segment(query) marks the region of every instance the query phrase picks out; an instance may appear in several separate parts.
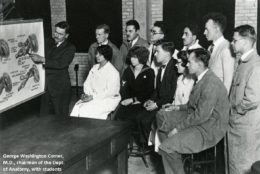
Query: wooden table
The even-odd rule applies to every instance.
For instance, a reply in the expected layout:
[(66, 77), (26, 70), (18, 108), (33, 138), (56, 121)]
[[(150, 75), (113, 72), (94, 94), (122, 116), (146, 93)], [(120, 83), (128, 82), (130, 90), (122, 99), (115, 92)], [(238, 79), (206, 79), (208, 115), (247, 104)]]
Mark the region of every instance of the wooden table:
[[(99, 168), (109, 162), (115, 165), (118, 174), (127, 174), (127, 146), (130, 136), (131, 131), (129, 125), (121, 122), (104, 120), (100, 120), (84, 118), (72, 118), (65, 120), (56, 119), (54, 116), (47, 116), (45, 117), (33, 117), (8, 127), (3, 130), (0, 130), (0, 174), (26, 174), (31, 173), (35, 174), (52, 173), (75, 174), (96, 173)], [(4, 171), (4, 169), (8, 169), (8, 171)], [(29, 172), (25, 171), (29, 168)], [(58, 171), (62, 169), (62, 173)], [(37, 171), (37, 166), (39, 171)]]

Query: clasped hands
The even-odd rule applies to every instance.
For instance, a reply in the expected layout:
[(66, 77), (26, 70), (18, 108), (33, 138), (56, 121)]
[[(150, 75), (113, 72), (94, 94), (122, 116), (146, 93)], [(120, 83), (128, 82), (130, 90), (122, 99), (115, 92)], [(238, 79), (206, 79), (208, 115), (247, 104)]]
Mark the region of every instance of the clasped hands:
[(91, 95), (86, 94), (82, 94), (81, 97), (81, 99), (75, 104), (80, 104), (85, 102), (89, 102), (89, 101), (93, 100), (93, 96)]
[(133, 98), (129, 98), (122, 100), (121, 103), (123, 106), (127, 106), (133, 103), (134, 102)]
[(147, 111), (152, 111), (158, 108), (157, 104), (153, 101), (152, 100), (148, 100), (144, 103), (143, 107), (144, 106)]

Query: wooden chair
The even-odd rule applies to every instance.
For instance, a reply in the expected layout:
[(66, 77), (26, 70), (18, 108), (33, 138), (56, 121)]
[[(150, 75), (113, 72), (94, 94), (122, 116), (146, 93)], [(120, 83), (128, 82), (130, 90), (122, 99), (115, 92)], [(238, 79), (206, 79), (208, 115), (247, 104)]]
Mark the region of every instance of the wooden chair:
[(133, 131), (130, 139), (128, 151), (128, 157), (141, 157), (147, 169), (149, 167), (147, 161), (145, 157), (146, 155), (150, 154), (151, 151), (146, 151), (145, 147), (145, 143), (141, 143), (139, 144), (135, 141), (135, 137), (138, 137), (140, 133), (140, 131), (138, 130), (134, 130), (136, 131)]

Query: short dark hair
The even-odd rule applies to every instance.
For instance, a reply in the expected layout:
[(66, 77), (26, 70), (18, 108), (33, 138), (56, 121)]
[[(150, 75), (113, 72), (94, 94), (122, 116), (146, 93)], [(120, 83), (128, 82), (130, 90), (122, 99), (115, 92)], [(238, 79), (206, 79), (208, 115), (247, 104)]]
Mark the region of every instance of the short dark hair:
[(188, 54), (194, 53), (196, 58), (196, 60), (201, 61), (204, 65), (204, 67), (208, 67), (209, 59), (210, 59), (210, 55), (209, 51), (203, 48), (196, 48), (198, 49), (194, 49), (188, 50)]
[(111, 61), (112, 59), (113, 52), (112, 48), (108, 45), (100, 45), (102, 46), (98, 46), (96, 50), (96, 54), (97, 52), (102, 55), (103, 55), (106, 60)]
[(70, 27), (68, 23), (65, 21), (60, 21), (62, 22), (57, 22), (59, 23), (55, 24), (55, 27), (59, 27), (60, 28), (65, 29), (65, 31), (68, 35)]
[(238, 32), (240, 36), (247, 38), (252, 41), (252, 43), (253, 45), (256, 41), (256, 33), (254, 27), (251, 26), (246, 24), (247, 25), (241, 25), (235, 28), (234, 31), (234, 32)]
[(215, 24), (217, 24), (220, 28), (223, 33), (226, 27), (227, 23), (226, 15), (225, 17), (223, 14), (217, 12), (213, 12), (211, 13), (210, 13), (205, 16), (204, 17), (204, 21), (206, 22), (211, 19), (212, 20), (213, 20)]
[(126, 26), (133, 25), (135, 28), (135, 30), (139, 30), (140, 28), (140, 27), (139, 23), (135, 20), (130, 20), (126, 22)]
[(187, 28), (191, 31), (192, 35), (196, 35), (198, 38), (199, 33), (200, 29), (199, 31), (199, 26), (197, 24), (190, 22), (186, 24), (184, 28)]
[(177, 55), (178, 59), (180, 59), (182, 61), (181, 66), (186, 67), (186, 66), (188, 62), (188, 56), (186, 55), (188, 55), (187, 51), (182, 50), (180, 51), (179, 51)]
[(100, 25), (99, 25), (95, 28), (98, 29), (104, 29), (104, 32), (107, 34), (111, 33), (110, 32), (110, 27), (106, 24), (102, 24)]
[(155, 21), (155, 24), (154, 22), (153, 26), (158, 27), (159, 27), (162, 33), (165, 34), (167, 33), (167, 30), (164, 22), (162, 21)]
[(131, 57), (136, 57), (140, 63), (144, 65), (144, 63), (145, 65), (147, 61), (149, 56), (149, 51), (146, 47), (142, 46), (136, 46), (132, 47), (129, 51), (127, 55), (127, 63), (129, 64), (131, 63), (130, 59), (131, 61)]
[(159, 40), (154, 44), (157, 46), (161, 46), (163, 50), (169, 52), (171, 56), (172, 56), (175, 50), (175, 46), (173, 42), (169, 42), (164, 40)]

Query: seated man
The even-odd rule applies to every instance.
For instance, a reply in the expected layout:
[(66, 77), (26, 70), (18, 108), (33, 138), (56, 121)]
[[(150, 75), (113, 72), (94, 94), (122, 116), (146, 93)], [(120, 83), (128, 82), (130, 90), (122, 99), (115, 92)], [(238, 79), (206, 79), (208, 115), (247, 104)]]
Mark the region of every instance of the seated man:
[(142, 127), (143, 134), (141, 137), (141, 143), (146, 143), (148, 140), (149, 134), (151, 129), (151, 125), (155, 118), (156, 111), (158, 111), (161, 107), (163, 105), (167, 103), (171, 103), (173, 101), (173, 97), (175, 93), (177, 82), (177, 69), (175, 65), (176, 64), (176, 60), (172, 58), (172, 55), (175, 49), (174, 48), (174, 44), (171, 42), (158, 41), (157, 43), (155, 55), (156, 56), (156, 60), (160, 66), (156, 79), (156, 87), (152, 95), (149, 99), (144, 102), (143, 107), (145, 108), (137, 117), (140, 127)]
[(224, 137), (228, 127), (229, 104), (228, 99), (227, 92), (223, 84), (217, 76), (212, 71), (208, 69), (208, 62), (210, 57), (209, 52), (201, 48), (190, 50), (188, 60), (188, 68), (190, 73), (196, 75), (197, 81), (190, 95), (188, 104), (176, 106), (175, 110), (171, 111), (167, 114), (159, 111), (156, 116), (157, 125), (159, 130), (159, 137), (162, 143), (159, 147), (159, 152), (162, 156), (164, 168), (166, 174), (184, 174), (184, 172), (181, 155), (183, 153), (194, 153), (199, 152), (214, 146)]

